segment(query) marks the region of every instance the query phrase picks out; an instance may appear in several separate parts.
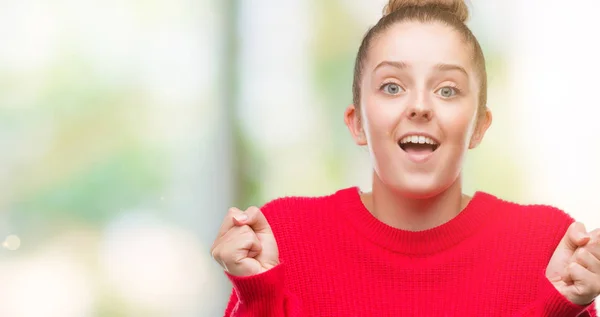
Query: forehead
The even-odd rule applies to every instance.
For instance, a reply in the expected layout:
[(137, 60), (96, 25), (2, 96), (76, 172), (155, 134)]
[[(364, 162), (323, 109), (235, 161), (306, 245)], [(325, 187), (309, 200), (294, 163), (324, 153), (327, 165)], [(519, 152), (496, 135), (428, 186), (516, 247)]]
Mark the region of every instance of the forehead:
[(451, 27), (437, 22), (426, 23), (416, 22), (405, 22), (395, 24), (377, 36), (372, 43), (368, 53), (367, 67), (372, 69), (382, 61), (401, 61), (417, 67), (428, 68), (441, 63), (460, 65), (468, 71), (472, 71), (472, 66), (470, 62), (472, 54), (469, 46), (464, 39), (462, 35)]

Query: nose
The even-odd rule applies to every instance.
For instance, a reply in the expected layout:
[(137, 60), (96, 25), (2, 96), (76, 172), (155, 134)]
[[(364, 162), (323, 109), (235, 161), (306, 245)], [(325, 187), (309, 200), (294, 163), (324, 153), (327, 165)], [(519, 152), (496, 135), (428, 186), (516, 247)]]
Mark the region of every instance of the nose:
[(423, 104), (424, 103), (420, 102), (415, 104), (415, 106), (410, 107), (407, 112), (408, 118), (412, 120), (429, 121), (432, 119), (433, 113), (431, 109)]

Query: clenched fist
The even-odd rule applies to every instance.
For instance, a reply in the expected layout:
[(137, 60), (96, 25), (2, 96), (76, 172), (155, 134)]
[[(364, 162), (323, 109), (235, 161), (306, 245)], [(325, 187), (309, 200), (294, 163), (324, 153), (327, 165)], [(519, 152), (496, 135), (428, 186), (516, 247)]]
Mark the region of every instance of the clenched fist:
[(554, 253), (547, 268), (546, 275), (560, 293), (573, 303), (580, 305), (586, 305), (592, 302), (600, 293), (600, 233), (597, 229), (588, 235), (583, 224), (579, 223), (573, 223), (569, 228)]
[(211, 256), (230, 274), (236, 276), (247, 276), (259, 274), (268, 270), (279, 264), (279, 255), (276, 241), (270, 226), (262, 212), (257, 207), (250, 207), (246, 211), (242, 211), (236, 208), (231, 208), (225, 218), (220, 229), (217, 237), (211, 249)]

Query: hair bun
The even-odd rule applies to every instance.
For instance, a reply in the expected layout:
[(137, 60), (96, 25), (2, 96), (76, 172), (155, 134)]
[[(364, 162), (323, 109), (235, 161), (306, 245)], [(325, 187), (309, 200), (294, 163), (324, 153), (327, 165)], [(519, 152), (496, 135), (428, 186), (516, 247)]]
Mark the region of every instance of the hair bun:
[(468, 20), (469, 16), (469, 10), (464, 0), (389, 0), (388, 4), (384, 8), (383, 15), (386, 16), (396, 11), (404, 9), (410, 7), (418, 7), (433, 6), (449, 13), (455, 16), (456, 18), (464, 23)]

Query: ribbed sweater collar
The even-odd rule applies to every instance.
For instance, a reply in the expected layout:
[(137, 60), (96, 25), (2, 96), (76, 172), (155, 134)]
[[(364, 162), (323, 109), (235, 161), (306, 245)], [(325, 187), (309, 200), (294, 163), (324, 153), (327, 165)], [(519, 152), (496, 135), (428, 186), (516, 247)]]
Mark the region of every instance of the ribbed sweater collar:
[(390, 226), (375, 218), (363, 204), (360, 197), (360, 191), (357, 186), (340, 190), (335, 194), (336, 206), (340, 209), (336, 211), (344, 215), (345, 219), (363, 235), (377, 244), (392, 251), (402, 253), (414, 255), (425, 255), (440, 252), (458, 244), (474, 234), (481, 229), (490, 221), (494, 203), (499, 200), (494, 196), (480, 191), (475, 193), (466, 207), (455, 217), (442, 225), (423, 231), (415, 231), (401, 230)]

